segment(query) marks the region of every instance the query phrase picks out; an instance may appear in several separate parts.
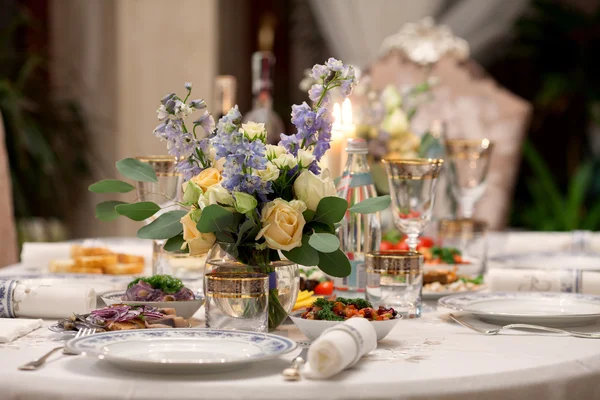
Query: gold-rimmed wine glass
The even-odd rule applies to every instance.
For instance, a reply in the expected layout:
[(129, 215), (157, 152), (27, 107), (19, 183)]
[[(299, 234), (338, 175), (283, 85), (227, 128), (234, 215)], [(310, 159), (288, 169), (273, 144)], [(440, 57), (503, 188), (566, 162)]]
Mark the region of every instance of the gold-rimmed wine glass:
[(446, 141), (446, 150), (449, 166), (449, 175), (451, 191), (457, 202), (459, 207), (459, 217), (464, 218), (470, 218), (473, 216), (475, 205), (484, 193), (486, 186), (486, 180), (488, 173), (493, 144), (489, 139), (452, 139)]
[[(143, 201), (150, 201), (155, 203), (162, 208), (157, 213), (144, 222), (148, 224), (153, 221), (164, 212), (174, 209), (181, 193), (182, 175), (176, 171), (176, 167), (177, 161), (176, 157), (167, 155), (136, 156), (137, 160), (151, 165), (157, 177), (157, 182), (137, 182), (136, 187), (138, 200)], [(159, 274), (168, 273), (168, 261), (163, 259), (163, 247), (166, 240), (153, 240), (153, 260), (152, 262), (153, 274)]]
[(384, 159), (383, 162), (388, 176), (394, 221), (399, 230), (407, 235), (407, 243), (411, 251), (416, 251), (419, 235), (431, 219), (435, 197), (435, 187), (444, 161), (440, 159)]

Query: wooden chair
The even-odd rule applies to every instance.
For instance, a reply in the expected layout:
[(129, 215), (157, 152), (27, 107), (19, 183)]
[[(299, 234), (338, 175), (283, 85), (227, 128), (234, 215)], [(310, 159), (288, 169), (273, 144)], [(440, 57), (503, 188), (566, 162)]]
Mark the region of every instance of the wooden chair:
[(0, 241), (0, 267), (12, 264), (18, 261), (17, 246), (17, 238), (12, 201), (12, 190), (8, 156), (6, 151), (4, 126), (1, 113), (0, 116)]

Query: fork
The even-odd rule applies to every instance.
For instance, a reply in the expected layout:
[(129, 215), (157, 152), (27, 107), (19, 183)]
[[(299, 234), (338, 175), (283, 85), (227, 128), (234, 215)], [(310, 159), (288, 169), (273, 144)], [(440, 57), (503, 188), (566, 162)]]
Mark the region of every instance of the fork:
[(300, 380), (301, 376), (300, 371), (301, 366), (306, 362), (306, 360), (309, 348), (309, 344), (304, 342), (297, 342), (304, 347), (300, 354), (293, 360), (291, 366), (283, 370), (282, 374), (285, 380), (290, 381), (296, 381)]
[(448, 314), (452, 320), (465, 327), (473, 330), (479, 333), (487, 335), (497, 335), (501, 330), (520, 329), (528, 329), (569, 335), (575, 337), (593, 339), (600, 339), (600, 333), (590, 333), (574, 331), (569, 331), (555, 328), (526, 324), (509, 324), (496, 329), (484, 329), (478, 328), (458, 318), (452, 314)]
[[(19, 370), (30, 371), (36, 370), (43, 366), (48, 358), (53, 354), (59, 350), (63, 349), (63, 354), (74, 355), (79, 354), (70, 351), (64, 346), (59, 346), (51, 350), (42, 356), (36, 359), (18, 367)], [(85, 328), (79, 330), (75, 336), (75, 338), (78, 338), (93, 335), (97, 331), (92, 328)]]

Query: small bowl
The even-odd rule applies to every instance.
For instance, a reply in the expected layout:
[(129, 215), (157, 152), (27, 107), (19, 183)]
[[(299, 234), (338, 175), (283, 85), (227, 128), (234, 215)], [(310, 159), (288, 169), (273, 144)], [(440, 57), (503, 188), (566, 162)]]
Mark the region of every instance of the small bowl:
[(171, 308), (175, 309), (177, 315), (186, 319), (191, 318), (200, 308), (204, 304), (205, 300), (202, 294), (195, 292), (196, 300), (178, 301), (161, 301), (157, 302), (145, 301), (133, 301), (121, 300), (125, 293), (122, 291), (110, 291), (112, 292), (107, 292), (101, 295), (101, 299), (109, 306), (114, 304), (142, 305), (159, 308)]
[[(344, 321), (311, 320), (301, 318), (301, 316), (304, 311), (299, 311), (290, 315), (290, 317), (295, 324), (308, 339), (312, 341), (316, 339), (327, 329), (337, 324), (343, 323)], [(399, 314), (395, 319), (380, 321), (370, 321), (375, 329), (377, 337), (377, 341), (384, 339), (391, 331), (399, 320), (402, 318)]]

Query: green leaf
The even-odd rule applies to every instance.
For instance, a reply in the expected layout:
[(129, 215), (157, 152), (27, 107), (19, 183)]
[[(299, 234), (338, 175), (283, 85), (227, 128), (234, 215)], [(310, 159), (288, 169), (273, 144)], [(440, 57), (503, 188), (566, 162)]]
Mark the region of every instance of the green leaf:
[(283, 255), (290, 260), (298, 264), (306, 266), (313, 266), (319, 264), (319, 254), (313, 247), (309, 245), (309, 239), (308, 235), (303, 235), (302, 240), (302, 246), (293, 249), (289, 251), (282, 251)]
[(308, 228), (307, 230), (309, 233), (313, 231), (319, 233), (335, 233), (335, 228), (333, 224), (327, 224), (319, 222), (313, 221), (312, 221), (305, 226)]
[(125, 216), (135, 221), (142, 221), (152, 216), (161, 209), (157, 204), (151, 202), (140, 202), (136, 203), (119, 205), (114, 209), (121, 215)]
[(142, 162), (136, 159), (132, 158), (126, 158), (121, 160), (116, 163), (116, 167), (119, 172), (126, 177), (137, 181), (148, 182), (153, 182), (157, 183), (158, 181), (154, 170), (150, 164)]
[(334, 277), (345, 277), (351, 274), (351, 266), (349, 261), (347, 257), (344, 252), (339, 249), (333, 252), (329, 253), (318, 252), (319, 260), (318, 266), (323, 272)]
[(382, 211), (388, 208), (391, 202), (391, 197), (388, 195), (381, 196), (367, 199), (355, 204), (348, 210), (355, 213), (363, 214), (367, 214)]
[(88, 191), (95, 193), (127, 193), (135, 189), (135, 187), (128, 183), (120, 180), (112, 179), (107, 179), (95, 183), (89, 186)]
[(186, 242), (185, 241), (182, 234), (173, 237), (167, 240), (167, 241), (163, 247), (164, 250), (170, 252), (178, 253), (187, 252), (187, 251), (181, 249), (182, 245)]
[(313, 220), (315, 215), (315, 211), (313, 211), (308, 209), (303, 212), (303, 215), (306, 222), (309, 222)]
[(330, 233), (313, 233), (310, 237), (309, 242), (310, 246), (316, 250), (323, 253), (330, 253), (335, 251), (340, 248), (340, 242), (338, 238), (334, 235)]
[(573, 230), (580, 227), (580, 220), (583, 206), (588, 188), (590, 187), (593, 175), (593, 167), (592, 163), (588, 162), (579, 167), (576, 173), (570, 182), (567, 194), (566, 206), (565, 213), (568, 215), (566, 219), (568, 222), (567, 230)]
[(174, 211), (170, 211), (161, 215), (155, 220), (149, 224), (139, 229), (136, 236), (141, 239), (152, 239), (156, 240), (165, 239), (169, 239), (179, 234), (184, 230), (180, 221), (187, 213), (185, 210), (175, 210)]
[(338, 197), (323, 197), (320, 201), (317, 207), (314, 217), (314, 221), (333, 224), (342, 220), (348, 207), (348, 204), (346, 200)]
[(106, 201), (100, 203), (96, 205), (95, 214), (97, 219), (108, 222), (114, 220), (120, 216), (115, 209), (117, 205), (128, 204), (121, 201)]
[(203, 209), (200, 219), (197, 225), (198, 230), (203, 233), (215, 233), (230, 228), (234, 221), (234, 217), (232, 213), (219, 205), (209, 205)]
[[(242, 243), (246, 237), (253, 241), (259, 230), (257, 225), (253, 219), (249, 218), (241, 224), (239, 228), (238, 237), (236, 242), (236, 246)], [(252, 236), (252, 232), (255, 232), (253, 238)]]

